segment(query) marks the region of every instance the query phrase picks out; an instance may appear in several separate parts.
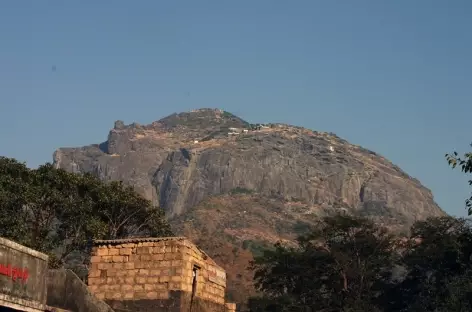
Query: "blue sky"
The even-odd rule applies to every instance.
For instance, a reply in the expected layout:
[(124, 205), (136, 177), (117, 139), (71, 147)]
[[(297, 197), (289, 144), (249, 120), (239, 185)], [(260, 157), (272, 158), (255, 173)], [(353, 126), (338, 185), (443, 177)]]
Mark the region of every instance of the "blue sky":
[(304, 126), (316, 130), (333, 132), (353, 143), (362, 145), (387, 157), (432, 190), (438, 203), (450, 214), (465, 215), (464, 200), (470, 192), (465, 175), (448, 168), (443, 154), (455, 150), (466, 152), (472, 139), (471, 123), (472, 109), (472, 0), (439, 1), (431, 0), (282, 1), (274, 0), (204, 1), (115, 0), (103, 1), (48, 1), (2, 0), (0, 6), (0, 155), (15, 157), (33, 167), (52, 160), (52, 154), (57, 147), (85, 145), (104, 141), (114, 121), (149, 123), (171, 113), (203, 107), (220, 107), (253, 122), (282, 122)]

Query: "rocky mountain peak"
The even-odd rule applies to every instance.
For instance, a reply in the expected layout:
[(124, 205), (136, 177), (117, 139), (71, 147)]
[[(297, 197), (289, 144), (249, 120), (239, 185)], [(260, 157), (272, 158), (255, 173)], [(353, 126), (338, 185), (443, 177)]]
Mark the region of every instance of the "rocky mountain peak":
[(226, 111), (219, 109), (213, 109), (206, 108), (202, 109), (199, 109), (188, 112), (179, 113), (175, 113), (159, 120), (158, 123), (164, 127), (167, 131), (174, 131), (178, 129), (190, 131), (202, 131), (202, 133), (209, 131), (228, 130), (229, 127), (244, 128), (249, 127), (249, 123), (242, 119)]
[(120, 180), (131, 185), (141, 194), (166, 211), (176, 233), (186, 235), (208, 251), (229, 273), (229, 289), (242, 296), (241, 300), (253, 292), (251, 272), (241, 273), (248, 265), (252, 253), (257, 253), (260, 247), (278, 240), (289, 241), (308, 229), (324, 214), (347, 213), (370, 217), (394, 230), (401, 231), (409, 227), (414, 221), (445, 214), (435, 202), (430, 191), (383, 156), (357, 145), (352, 144), (332, 133), (315, 131), (286, 124), (251, 124), (224, 110), (206, 108), (170, 115), (147, 125), (132, 124), (127, 126), (121, 121), (116, 121), (104, 143), (74, 148), (59, 148), (54, 154), (55, 166), (74, 172), (90, 172), (105, 180)]
[(148, 125), (131, 124), (126, 126), (122, 121), (116, 121), (109, 134), (107, 142), (74, 149), (59, 149), (55, 155), (56, 165), (68, 170), (93, 172), (105, 180), (119, 179), (133, 185), (145, 196), (166, 210), (169, 216), (183, 213), (209, 196), (225, 194), (238, 187), (253, 190), (264, 196), (278, 196), (284, 199), (301, 201), (311, 206), (313, 210), (320, 211), (336, 207), (367, 214), (391, 214), (392, 218), (408, 220), (408, 224), (417, 219), (444, 213), (435, 203), (430, 191), (382, 156), (356, 145), (351, 144), (332, 133), (314, 131), (300, 127), (284, 124), (252, 124), (224, 110), (204, 108), (192, 111), (172, 114)]
[(115, 121), (114, 125), (114, 129), (117, 130), (121, 130), (125, 129), (126, 126), (125, 125), (123, 121), (122, 120), (118, 120), (116, 121)]
[(367, 216), (395, 231), (403, 231), (415, 221), (445, 214), (434, 201), (431, 191), (381, 155), (357, 145), (352, 144), (330, 132), (315, 131), (287, 124), (251, 124), (224, 110), (204, 108), (193, 111), (173, 114), (147, 125), (133, 124), (125, 125), (123, 121), (116, 121), (105, 142), (76, 148), (60, 148), (53, 154), (56, 167), (75, 172), (90, 172), (105, 180), (120, 180), (131, 185), (141, 194), (165, 210), (176, 234), (187, 236), (208, 252), (228, 272), (228, 289), (237, 302), (244, 302), (254, 291), (251, 272), (246, 270), (253, 255), (259, 253), (261, 248), (277, 241), (289, 242), (312, 227), (318, 218), (327, 214), (346, 213)]

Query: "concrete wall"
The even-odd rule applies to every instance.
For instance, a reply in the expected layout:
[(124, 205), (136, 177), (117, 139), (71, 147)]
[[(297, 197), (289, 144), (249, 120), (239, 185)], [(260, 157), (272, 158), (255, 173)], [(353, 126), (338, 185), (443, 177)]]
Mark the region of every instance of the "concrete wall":
[[(99, 298), (105, 300), (116, 311), (122, 310), (141, 311), (189, 311), (192, 305), (192, 312), (231, 311), (231, 304), (225, 309), (225, 300), (226, 274), (212, 259), (185, 238), (180, 237), (166, 238), (130, 239), (110, 241), (97, 241), (92, 253), (88, 282), (90, 291)], [(197, 267), (197, 281), (195, 290), (193, 290), (193, 269)]]
[(3, 238), (0, 238), (0, 305), (23, 311), (44, 311), (46, 302), (46, 277), (48, 266), (48, 256), (39, 252)]
[(112, 300), (108, 301), (116, 312), (124, 311), (147, 312), (152, 311), (181, 312), (233, 312), (236, 310), (227, 310), (224, 305), (196, 297), (192, 300), (191, 293), (182, 291), (169, 291), (169, 295), (167, 299), (147, 299), (125, 300)]
[(113, 310), (104, 302), (95, 297), (88, 289), (87, 285), (85, 285), (75, 273), (69, 270), (62, 270), (49, 270), (47, 278), (47, 304), (52, 307), (67, 310), (74, 312), (113, 312)]

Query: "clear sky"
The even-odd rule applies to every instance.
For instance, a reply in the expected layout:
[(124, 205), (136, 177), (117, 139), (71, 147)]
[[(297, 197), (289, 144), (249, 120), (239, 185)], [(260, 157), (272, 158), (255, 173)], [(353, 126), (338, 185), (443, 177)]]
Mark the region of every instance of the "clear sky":
[(52, 160), (52, 154), (57, 147), (88, 145), (104, 141), (115, 120), (149, 123), (171, 113), (204, 107), (222, 108), (252, 122), (283, 122), (335, 133), (351, 142), (373, 150), (385, 156), (432, 190), (439, 205), (453, 215), (465, 215), (464, 200), (470, 192), (465, 175), (448, 168), (444, 154), (453, 150), (467, 151), (472, 138), (471, 124), (472, 108), (472, 0), (370, 0), (321, 1), (313, 0), (163, 1), (159, 0), (59, 1), (0, 0), (0, 155), (17, 158), (32, 167)]

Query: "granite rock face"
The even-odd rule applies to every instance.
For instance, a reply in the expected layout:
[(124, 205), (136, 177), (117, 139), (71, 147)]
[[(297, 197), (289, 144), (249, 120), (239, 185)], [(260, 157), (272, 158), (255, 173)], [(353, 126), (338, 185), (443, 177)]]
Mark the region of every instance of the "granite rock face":
[(118, 120), (104, 143), (75, 148), (60, 148), (54, 154), (54, 162), (57, 167), (76, 172), (92, 172), (104, 180), (120, 180), (134, 186), (137, 191), (165, 210), (175, 234), (184, 235), (200, 246), (227, 271), (228, 300), (243, 303), (256, 292), (252, 283), (253, 273), (247, 269), (252, 259), (264, 248), (278, 241), (290, 244), (298, 235), (306, 233), (322, 216), (340, 212), (369, 217), (395, 231), (405, 231), (414, 221), (445, 214), (434, 201), (430, 191), (385, 158), (373, 152), (348, 142), (331, 133), (319, 132), (284, 124), (252, 125), (226, 111), (211, 109), (201, 109), (195, 111), (171, 115), (149, 125), (125, 124)]
[(169, 217), (174, 217), (186, 212), (209, 196), (224, 194), (236, 189), (243, 189), (256, 192), (262, 196), (279, 198), (284, 201), (301, 202), (305, 204), (307, 212), (317, 214), (336, 210), (372, 216), (380, 216), (388, 224), (391, 220), (408, 226), (416, 220), (444, 214), (435, 202), (430, 191), (385, 158), (373, 152), (352, 144), (330, 133), (312, 131), (304, 128), (281, 124), (272, 124), (265, 126), (254, 126), (225, 111), (214, 109), (202, 109), (190, 112), (174, 114), (148, 125), (131, 124), (127, 125), (117, 120), (105, 143), (76, 148), (60, 148), (54, 154), (54, 163), (58, 167), (77, 172), (92, 172), (104, 180), (121, 180), (135, 186), (136, 190), (164, 209)]

